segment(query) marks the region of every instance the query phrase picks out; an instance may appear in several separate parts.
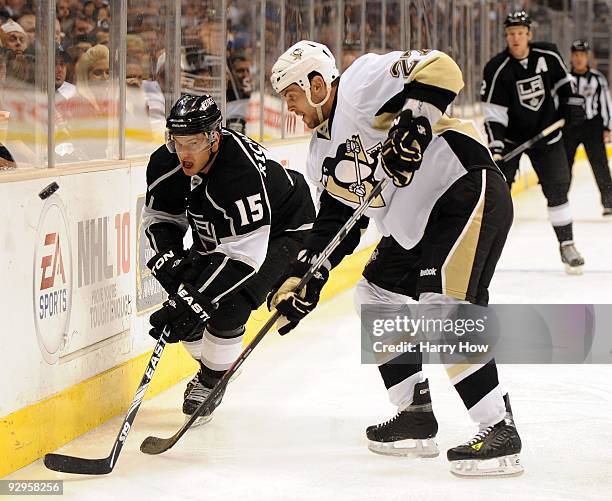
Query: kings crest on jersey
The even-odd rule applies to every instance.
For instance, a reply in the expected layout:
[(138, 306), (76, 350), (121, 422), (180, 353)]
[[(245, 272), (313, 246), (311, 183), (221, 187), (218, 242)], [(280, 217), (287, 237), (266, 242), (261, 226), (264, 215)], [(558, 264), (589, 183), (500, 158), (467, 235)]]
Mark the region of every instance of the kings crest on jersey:
[[(409, 99), (430, 103), (443, 113), (463, 86), (461, 72), (454, 61), (444, 53), (435, 51), (392, 52), (384, 55), (368, 54), (361, 56), (345, 71), (340, 80), (330, 116), (313, 134), (307, 165), (308, 178), (321, 189), (328, 191), (336, 200), (356, 208), (385, 174), (380, 164), (380, 153), (392, 121), (402, 110)], [(385, 235), (392, 234), (404, 248), (412, 248), (421, 238), (430, 213), (437, 199), (474, 164), (469, 151), (470, 145), (477, 144), (479, 153), (487, 158), (479, 163), (487, 163), (488, 167), (495, 168), (478, 132), (472, 123), (450, 118), (445, 113), (433, 127), (433, 139), (425, 151), (420, 169), (416, 172), (408, 186), (400, 188), (390, 183), (366, 211), (366, 215), (376, 220), (379, 230)]]

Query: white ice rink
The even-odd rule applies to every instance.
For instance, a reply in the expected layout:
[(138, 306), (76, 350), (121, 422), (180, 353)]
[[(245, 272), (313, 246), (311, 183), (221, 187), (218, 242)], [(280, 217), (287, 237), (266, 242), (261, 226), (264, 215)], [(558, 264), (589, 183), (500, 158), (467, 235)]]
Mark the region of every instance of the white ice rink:
[[(64, 499), (127, 500), (438, 500), (563, 500), (612, 499), (612, 365), (535, 366), (531, 365), (500, 366), (500, 375), (511, 396), (517, 426), (523, 440), (522, 460), (526, 471), (520, 478), (460, 479), (449, 474), (445, 450), (470, 438), (475, 431), (459, 398), (449, 384), (442, 366), (426, 367), (431, 384), (434, 409), (441, 427), (438, 436), (441, 455), (434, 459), (395, 458), (372, 454), (366, 449), (365, 426), (388, 419), (393, 413), (376, 367), (360, 365), (359, 327), (349, 291), (320, 306), (296, 332), (283, 338), (270, 333), (244, 365), (241, 375), (231, 384), (222, 403), (210, 424), (191, 431), (171, 450), (160, 456), (147, 456), (139, 452), (139, 444), (149, 434), (169, 436), (182, 424), (181, 406), (184, 382), (143, 404), (114, 472), (106, 477), (82, 477), (46, 471), (40, 460), (6, 478), (13, 479), (64, 479)], [(546, 218), (545, 202), (538, 187), (516, 197), (516, 220), (491, 289), (491, 302), (578, 303), (612, 303), (612, 219), (604, 220), (590, 168), (577, 169), (571, 193), (575, 223), (575, 240), (586, 261), (585, 274), (576, 278), (563, 273), (553, 232)], [(60, 452), (87, 457), (107, 456), (123, 419), (122, 415), (62, 448)]]

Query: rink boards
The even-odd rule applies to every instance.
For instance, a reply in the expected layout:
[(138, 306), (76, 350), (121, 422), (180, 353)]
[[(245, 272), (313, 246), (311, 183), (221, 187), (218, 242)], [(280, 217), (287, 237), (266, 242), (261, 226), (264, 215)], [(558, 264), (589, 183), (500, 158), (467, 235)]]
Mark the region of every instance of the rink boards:
[[(102, 168), (98, 165), (34, 172), (17, 172), (0, 177), (0, 206), (6, 219), (0, 231), (3, 244), (2, 316), (6, 325), (0, 362), (1, 399), (0, 409), (0, 477), (20, 468), (126, 410), (144, 369), (153, 342), (147, 333), (149, 315), (165, 298), (144, 264), (152, 254), (140, 226), (140, 210), (144, 201), (146, 159), (113, 163)], [(164, 354), (148, 392), (149, 398), (196, 371), (193, 361), (180, 346), (172, 345)], [(329, 297), (355, 283), (378, 235), (370, 230), (359, 252), (344, 262), (325, 291), (324, 297)], [(270, 143), (269, 148), (288, 167), (303, 171), (308, 139), (285, 143)], [(247, 327), (247, 337), (252, 336), (267, 318), (267, 311), (261, 309), (253, 315)], [(535, 183), (527, 162), (515, 190), (519, 191)], [(37, 194), (52, 181), (58, 182), (60, 190), (44, 201)]]

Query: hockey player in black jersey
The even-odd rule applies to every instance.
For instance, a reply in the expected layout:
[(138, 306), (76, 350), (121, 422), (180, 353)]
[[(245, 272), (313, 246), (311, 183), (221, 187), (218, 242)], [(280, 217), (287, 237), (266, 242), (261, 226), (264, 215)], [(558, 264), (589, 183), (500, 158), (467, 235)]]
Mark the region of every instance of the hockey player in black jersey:
[(587, 41), (581, 40), (575, 40), (571, 46), (571, 73), (575, 80), (578, 94), (585, 98), (586, 114), (587, 121), (580, 127), (567, 127), (563, 134), (569, 168), (571, 173), (577, 147), (582, 143), (591, 166), (600, 195), (604, 216), (612, 216), (612, 177), (609, 169), (605, 143), (609, 141), (612, 124), (612, 102), (606, 77), (599, 71), (589, 66), (589, 57), (590, 47)]
[[(146, 264), (170, 296), (162, 308), (151, 315), (151, 335), (158, 339), (165, 324), (171, 328), (170, 342), (180, 341), (200, 365), (199, 373), (188, 383), (184, 398), (183, 413), (191, 415), (242, 350), (242, 339), (248, 317), (264, 300), (267, 293), (297, 255), (304, 235), (312, 226), (315, 211), (309, 189), (302, 174), (284, 168), (260, 145), (243, 135), (222, 127), (221, 113), (211, 96), (185, 95), (176, 102), (167, 120), (167, 143), (152, 154), (147, 169), (147, 191), (143, 217), (146, 234), (156, 255)], [(184, 251), (182, 238), (190, 227), (193, 241), (192, 247)], [(210, 419), (209, 413), (198, 424)]]
[[(519, 166), (520, 155), (507, 162), (502, 162), (502, 157), (522, 143), (535, 136), (560, 118), (565, 118), (567, 125), (574, 126), (584, 121), (584, 99), (576, 95), (572, 77), (568, 72), (554, 44), (544, 43), (532, 43), (531, 20), (524, 11), (510, 13), (505, 21), (506, 49), (492, 58), (485, 66), (481, 91), (481, 98), (484, 104), (485, 126), (491, 151), (511, 187)], [(559, 242), (561, 258), (569, 274), (581, 274), (584, 261), (574, 244), (573, 237), (572, 217), (567, 195), (571, 181), (562, 140), (562, 132), (558, 131), (526, 151), (537, 175), (548, 205), (549, 218)]]

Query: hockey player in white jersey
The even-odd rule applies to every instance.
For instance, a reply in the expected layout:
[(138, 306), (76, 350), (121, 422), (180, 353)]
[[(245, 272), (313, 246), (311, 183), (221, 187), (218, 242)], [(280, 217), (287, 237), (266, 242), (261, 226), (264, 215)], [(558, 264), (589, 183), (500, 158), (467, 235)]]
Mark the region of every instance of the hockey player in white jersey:
[[(487, 305), (488, 287), (511, 225), (513, 212), (508, 186), (472, 124), (448, 117), (444, 112), (463, 86), (461, 71), (450, 57), (439, 51), (392, 52), (384, 55), (367, 54), (357, 59), (340, 78), (333, 55), (325, 45), (301, 40), (279, 57), (272, 70), (271, 83), (292, 112), (296, 112), (313, 131), (307, 163), (307, 176), (320, 192), (318, 217), (290, 273), (278, 282), (267, 302), (285, 316), (278, 330), (284, 335), (315, 307), (329, 270), (354, 250), (367, 220), (354, 229), (332, 255), (327, 266), (309, 282), (299, 297), (293, 291), (299, 278), (377, 182), (386, 176), (392, 180), (365, 213), (375, 221), (383, 236), (354, 292), (356, 305), (379, 304), (400, 309), (410, 297), (425, 305), (470, 303)], [(447, 367), (447, 373), (480, 431), (469, 441), (447, 451), (453, 472), (460, 475), (513, 474), (522, 472), (519, 457), (521, 442), (512, 419), (509, 401), (500, 386), (494, 359), (484, 363)], [(396, 359), (379, 367), (392, 404), (398, 405), (398, 414), (387, 422), (366, 429), (370, 449), (381, 454), (434, 456), (439, 453), (434, 439), (438, 428), (421, 363), (403, 363)], [(495, 466), (487, 469), (483, 462), (492, 459)]]

